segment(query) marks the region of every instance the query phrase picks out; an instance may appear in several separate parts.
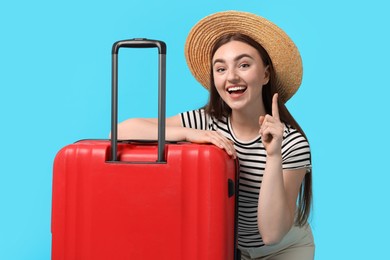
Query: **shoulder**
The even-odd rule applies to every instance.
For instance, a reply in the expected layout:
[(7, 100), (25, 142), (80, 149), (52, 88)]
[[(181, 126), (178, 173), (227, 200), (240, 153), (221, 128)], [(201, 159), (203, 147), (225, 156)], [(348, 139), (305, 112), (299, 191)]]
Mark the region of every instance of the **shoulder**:
[(294, 128), (290, 125), (289, 124), (285, 124), (283, 136), (283, 145), (285, 145), (288, 143), (298, 143), (303, 142), (308, 144), (308, 141), (306, 137), (301, 132)]
[(180, 113), (180, 115), (183, 121), (194, 121), (199, 120), (203, 118), (205, 118), (206, 114), (205, 110), (202, 107), (201, 109), (191, 110)]
[(311, 165), (311, 152), (309, 143), (304, 135), (299, 131), (291, 126), (286, 124), (283, 137), (282, 148), (282, 155), (284, 164), (284, 168), (297, 168), (306, 167)]
[(201, 129), (206, 129), (208, 128), (215, 123), (215, 119), (213, 118), (207, 113), (205, 111), (203, 108), (199, 108), (201, 109), (192, 110), (181, 113), (180, 114), (181, 119), (182, 123), (182, 126), (187, 127)]

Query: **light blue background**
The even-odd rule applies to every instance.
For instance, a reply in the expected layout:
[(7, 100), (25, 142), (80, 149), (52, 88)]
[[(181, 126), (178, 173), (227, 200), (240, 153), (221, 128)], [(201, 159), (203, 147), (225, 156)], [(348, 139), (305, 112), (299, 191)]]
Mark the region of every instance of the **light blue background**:
[[(62, 147), (77, 140), (87, 138), (106, 138), (109, 132), (110, 114), (110, 57), (112, 43), (117, 40), (140, 37), (164, 40), (168, 44), (167, 67), (167, 116), (198, 107), (206, 102), (207, 94), (192, 77), (185, 64), (183, 46), (188, 31), (201, 18), (213, 12), (233, 9), (253, 12), (263, 15), (283, 28), (298, 45), (304, 61), (304, 80), (301, 88), (288, 104), (290, 110), (306, 131), (312, 147), (314, 172), (314, 209), (311, 222), (317, 246), (316, 259), (385, 259), (388, 254), (389, 212), (388, 123), (389, 99), (389, 6), (385, 0), (323, 1), (242, 0), (208, 1), (151, 0), (147, 1), (52, 1), (39, 0), (35, 1), (1, 1), (0, 6), (0, 96), (1, 130), (0, 167), (0, 259), (50, 259), (51, 247), (51, 210), (52, 165), (56, 152)], [(156, 116), (156, 55), (154, 50), (139, 50), (135, 52), (125, 50), (121, 62), (120, 119), (137, 116)], [(151, 99), (144, 96), (151, 92)]]

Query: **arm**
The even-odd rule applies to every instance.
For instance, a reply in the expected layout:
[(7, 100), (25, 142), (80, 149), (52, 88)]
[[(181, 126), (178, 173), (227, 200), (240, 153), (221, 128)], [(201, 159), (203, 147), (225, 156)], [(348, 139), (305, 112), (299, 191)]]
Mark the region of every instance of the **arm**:
[(258, 206), (258, 227), (265, 244), (274, 244), (279, 242), (287, 233), (291, 228), (294, 223), (295, 216), (296, 202), (300, 187), (307, 169), (289, 170), (283, 170), (282, 165), (282, 153), (281, 149), (283, 137), (284, 125), (280, 122), (276, 94), (273, 99), (272, 112), (273, 116), (268, 115), (260, 118), (259, 122), (261, 126), (260, 132), (262, 140), (267, 152), (266, 164), (259, 197)]
[(265, 244), (274, 244), (279, 242), (287, 233), (291, 228), (294, 223), (295, 216), (296, 202), (301, 184), (306, 172), (306, 169), (293, 170), (287, 170), (283, 171), (281, 165), (281, 154), (280, 156), (268, 157), (259, 198), (258, 207), (258, 212), (262, 212), (258, 216), (258, 222), (260, 233), (261, 233)]
[[(122, 122), (118, 125), (118, 139), (136, 139), (157, 140), (157, 132), (158, 128), (157, 123), (157, 118), (132, 118), (126, 120)], [(183, 127), (181, 126), (181, 122), (180, 115), (177, 115), (166, 119), (166, 139), (170, 141), (184, 141), (185, 137), (183, 131)]]
[[(217, 132), (183, 127), (181, 121), (181, 115), (177, 115), (166, 119), (166, 140), (171, 141), (186, 141), (196, 143), (211, 143), (221, 148), (226, 150), (226, 152), (234, 158), (236, 158), (235, 150), (232, 142)], [(118, 125), (118, 139), (137, 139), (156, 140), (158, 128), (156, 118), (132, 118), (124, 121)]]

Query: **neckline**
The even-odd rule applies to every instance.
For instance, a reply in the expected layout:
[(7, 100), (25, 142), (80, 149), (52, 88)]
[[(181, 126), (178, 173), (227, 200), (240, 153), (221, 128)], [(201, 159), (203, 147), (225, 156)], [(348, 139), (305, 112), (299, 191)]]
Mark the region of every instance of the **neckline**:
[(261, 140), (261, 138), (260, 134), (253, 138), (253, 139), (246, 141), (245, 141), (238, 139), (234, 132), (233, 128), (231, 124), (231, 118), (230, 115), (227, 119), (228, 123), (228, 129), (231, 135), (235, 142), (236, 142), (243, 145), (250, 145), (254, 143), (256, 143)]

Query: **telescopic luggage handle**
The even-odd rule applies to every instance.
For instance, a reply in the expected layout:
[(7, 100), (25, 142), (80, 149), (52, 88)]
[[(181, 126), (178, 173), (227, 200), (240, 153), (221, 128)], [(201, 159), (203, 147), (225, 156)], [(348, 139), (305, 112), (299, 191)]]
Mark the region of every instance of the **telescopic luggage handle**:
[(134, 38), (136, 39), (123, 40), (115, 42), (112, 48), (112, 89), (111, 134), (111, 161), (117, 161), (117, 145), (118, 141), (117, 139), (118, 135), (117, 131), (118, 119), (118, 56), (119, 48), (158, 48), (159, 56), (159, 73), (158, 96), (158, 154), (157, 163), (161, 163), (165, 162), (164, 153), (165, 155), (165, 118), (166, 96), (166, 45), (163, 41), (140, 38)]

